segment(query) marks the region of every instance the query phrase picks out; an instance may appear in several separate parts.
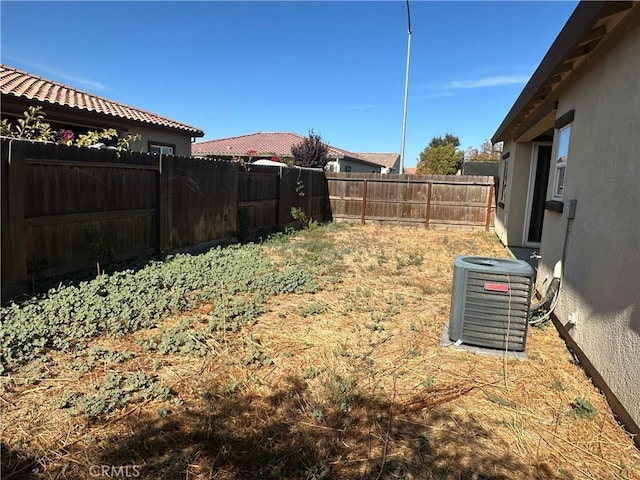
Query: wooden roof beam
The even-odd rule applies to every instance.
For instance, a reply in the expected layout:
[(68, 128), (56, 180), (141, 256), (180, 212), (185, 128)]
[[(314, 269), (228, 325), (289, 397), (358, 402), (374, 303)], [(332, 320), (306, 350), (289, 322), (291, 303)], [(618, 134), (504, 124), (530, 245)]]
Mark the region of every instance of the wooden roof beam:
[(579, 47), (591, 43), (591, 42), (600, 40), (606, 36), (607, 31), (606, 27), (603, 25), (593, 29), (581, 38), (577, 45)]
[(605, 19), (626, 11), (633, 7), (633, 1), (612, 1), (610, 2), (606, 2), (606, 9), (600, 17), (600, 19)]
[(590, 45), (588, 44), (576, 48), (569, 52), (564, 59), (565, 63), (567, 61), (576, 59), (587, 55), (590, 51)]
[(567, 73), (573, 70), (574, 66), (572, 61), (569, 61), (562, 64), (557, 68), (553, 72), (557, 74), (562, 74)]

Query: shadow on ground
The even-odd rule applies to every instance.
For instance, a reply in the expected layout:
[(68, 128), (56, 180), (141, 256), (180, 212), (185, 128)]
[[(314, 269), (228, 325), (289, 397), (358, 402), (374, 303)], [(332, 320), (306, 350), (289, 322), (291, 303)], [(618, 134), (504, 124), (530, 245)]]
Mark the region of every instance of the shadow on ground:
[[(425, 410), (413, 411), (400, 404), (358, 395), (355, 388), (337, 388), (320, 401), (314, 401), (306, 381), (291, 378), (287, 386), (267, 397), (258, 397), (245, 392), (221, 393), (214, 388), (203, 393), (201, 402), (187, 403), (174, 412), (166, 411), (127, 416), (118, 423), (129, 435), (113, 434), (90, 448), (79, 443), (65, 452), (68, 463), (48, 466), (45, 476), (33, 478), (96, 478), (96, 465), (114, 467), (113, 473), (157, 480), (195, 479), (201, 478), (268, 479), (449, 479), (507, 480), (520, 478), (551, 480), (573, 478), (566, 474), (558, 476), (546, 463), (526, 462), (509, 453), (508, 444), (499, 452), (489, 447), (492, 434), (471, 418), (456, 415), (447, 404)], [(17, 457), (14, 451), (8, 457), (3, 450), (3, 460)]]

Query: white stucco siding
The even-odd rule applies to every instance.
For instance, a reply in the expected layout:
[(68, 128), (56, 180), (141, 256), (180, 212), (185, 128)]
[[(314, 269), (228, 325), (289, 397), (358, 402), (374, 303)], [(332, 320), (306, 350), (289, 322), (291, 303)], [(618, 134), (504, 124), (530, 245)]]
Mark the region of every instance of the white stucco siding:
[[(586, 60), (569, 84), (563, 87), (560, 93), (557, 116), (575, 108), (575, 116), (572, 124), (563, 200), (578, 199), (575, 219), (571, 221), (564, 265), (564, 283), (556, 314), (561, 323), (567, 324), (570, 312), (577, 314), (577, 325), (568, 331), (636, 423), (640, 424), (640, 285), (640, 57), (640, 9), (636, 9), (602, 45), (597, 57)], [(541, 253), (543, 257), (538, 278), (538, 289), (545, 290), (541, 283), (549, 276), (554, 263), (561, 257), (567, 219), (563, 214), (547, 211), (545, 215)], [(553, 165), (548, 188), (549, 198), (553, 187)]]

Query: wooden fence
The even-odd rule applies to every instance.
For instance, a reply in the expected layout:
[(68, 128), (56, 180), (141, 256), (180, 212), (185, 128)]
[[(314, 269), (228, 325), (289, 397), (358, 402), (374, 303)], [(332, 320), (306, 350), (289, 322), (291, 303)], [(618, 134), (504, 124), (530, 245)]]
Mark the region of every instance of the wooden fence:
[(238, 230), (242, 233), (251, 237), (258, 235), (262, 232), (292, 225), (297, 223), (292, 214), (292, 207), (301, 211), (311, 220), (322, 221), (329, 218), (328, 208), (329, 206), (326, 180), (323, 172), (309, 169), (288, 169), (265, 166), (251, 165), (248, 169), (239, 171)]
[(291, 209), (299, 209), (307, 218), (319, 221), (333, 219), (366, 222), (409, 222), (434, 227), (491, 228), (494, 217), (494, 194), (493, 177), (419, 176), (349, 173), (330, 173), (309, 169), (293, 169), (251, 165), (246, 170), (237, 163), (186, 157), (161, 156), (127, 151), (118, 156), (112, 151), (3, 139), (1, 144), (2, 186), (2, 295), (7, 297), (23, 290), (31, 279), (62, 275), (145, 255), (189, 250), (256, 236), (297, 223)]
[(423, 224), (428, 228), (459, 228), (488, 230), (494, 225), (495, 207), (495, 198), (494, 177), (472, 176), (398, 175), (387, 175), (368, 173), (326, 173), (333, 220), (344, 220), (359, 221), (364, 224), (369, 221), (382, 222)]
[(291, 207), (300, 208), (308, 217), (323, 221), (328, 203), (324, 172), (251, 166), (246, 172), (236, 163), (185, 157), (162, 156), (125, 151), (119, 157), (112, 151), (3, 139), (1, 151), (2, 175), (2, 295), (8, 297), (23, 290), (29, 280), (66, 274), (144, 255), (189, 250), (237, 240), (240, 216), (245, 237), (294, 224)]

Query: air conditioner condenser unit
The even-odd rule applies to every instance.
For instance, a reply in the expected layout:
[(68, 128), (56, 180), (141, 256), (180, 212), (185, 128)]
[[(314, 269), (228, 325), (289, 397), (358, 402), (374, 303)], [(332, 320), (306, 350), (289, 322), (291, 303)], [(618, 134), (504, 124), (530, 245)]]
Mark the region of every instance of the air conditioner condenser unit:
[(526, 342), (529, 310), (534, 272), (532, 268), (526, 261), (461, 255), (455, 258), (451, 307), (451, 314), (449, 326), (449, 336), (452, 341), (475, 346), (514, 351), (524, 351)]

